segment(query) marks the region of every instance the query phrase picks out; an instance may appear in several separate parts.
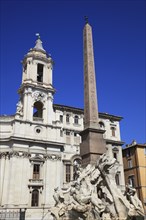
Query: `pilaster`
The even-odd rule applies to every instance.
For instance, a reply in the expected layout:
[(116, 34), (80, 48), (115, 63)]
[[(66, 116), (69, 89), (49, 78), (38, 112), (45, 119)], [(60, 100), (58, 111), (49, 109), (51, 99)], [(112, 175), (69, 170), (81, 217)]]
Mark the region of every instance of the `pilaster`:
[(47, 99), (47, 115), (48, 121), (47, 122), (48, 124), (52, 124), (53, 112), (53, 97), (51, 93), (49, 93)]

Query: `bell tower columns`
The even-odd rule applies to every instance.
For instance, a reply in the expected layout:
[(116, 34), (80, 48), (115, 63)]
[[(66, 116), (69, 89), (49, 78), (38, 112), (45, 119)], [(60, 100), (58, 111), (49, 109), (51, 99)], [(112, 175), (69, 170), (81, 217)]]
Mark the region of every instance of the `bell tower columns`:
[(106, 146), (105, 142), (103, 138), (103, 131), (99, 128), (98, 109), (97, 99), (96, 84), (95, 72), (94, 61), (93, 43), (92, 36), (92, 29), (88, 22), (87, 17), (86, 19), (86, 23), (83, 32), (83, 41), (84, 49), (83, 47), (84, 57), (84, 129), (80, 134), (82, 138), (82, 142), (80, 146), (80, 151), (81, 153), (83, 166), (89, 164), (87, 163), (95, 164), (98, 157), (103, 154), (106, 150)]

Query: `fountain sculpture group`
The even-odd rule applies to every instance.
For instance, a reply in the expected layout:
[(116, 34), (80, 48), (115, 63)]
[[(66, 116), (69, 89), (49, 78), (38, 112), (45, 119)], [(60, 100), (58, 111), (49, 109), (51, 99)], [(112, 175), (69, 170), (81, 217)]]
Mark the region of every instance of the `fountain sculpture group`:
[(63, 189), (55, 188), (54, 193), (55, 206), (51, 208), (51, 214), (55, 220), (62, 220), (66, 219), (73, 220), (97, 220), (101, 219), (108, 220), (119, 220), (136, 219), (136, 216), (143, 218), (144, 214), (144, 210), (141, 202), (137, 196), (136, 190), (129, 185), (127, 185), (124, 194), (118, 187), (116, 183), (115, 178), (118, 166), (118, 162), (115, 158), (111, 158), (107, 155), (103, 154), (97, 161), (96, 165), (92, 165), (90, 164), (83, 168), (82, 169), (80, 165), (76, 165), (75, 180), (69, 183), (67, 189)]
[[(51, 208), (51, 214), (55, 220), (100, 220), (98, 219), (107, 220), (125, 220), (135, 218), (136, 216), (141, 217), (145, 216), (142, 204), (138, 198), (135, 189), (128, 185), (127, 185), (124, 194), (118, 187), (115, 180), (119, 164), (115, 158), (111, 158), (106, 152), (106, 145), (103, 138), (103, 132), (98, 125), (98, 111), (96, 89), (94, 59), (92, 35), (92, 28), (87, 19), (86, 20), (83, 33), (84, 51), (84, 97), (84, 131), (81, 132), (82, 142), (80, 146), (80, 152), (83, 164), (89, 163), (84, 169), (79, 165), (75, 167), (76, 173), (75, 171), (74, 181), (70, 182), (66, 189), (55, 188), (54, 191), (55, 206)], [(101, 155), (99, 159), (97, 155)], [(98, 158), (96, 162), (95, 158)]]

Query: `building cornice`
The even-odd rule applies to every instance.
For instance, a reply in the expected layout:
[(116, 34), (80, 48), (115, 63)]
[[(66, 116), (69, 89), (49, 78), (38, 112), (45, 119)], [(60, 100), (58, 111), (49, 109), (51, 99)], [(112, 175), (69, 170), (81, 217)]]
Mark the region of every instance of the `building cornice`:
[(8, 123), (12, 121), (13, 119), (14, 121), (15, 115), (0, 115), (0, 122), (4, 122), (2, 121), (7, 122), (8, 122)]
[[(84, 114), (84, 109), (82, 108), (73, 107), (64, 105), (56, 104), (53, 105), (54, 109), (56, 109), (64, 111), (70, 111), (81, 114)], [(105, 119), (113, 120), (115, 121), (119, 121), (123, 119), (123, 117), (119, 116), (112, 115), (107, 113), (99, 113), (99, 117)]]
[(112, 115), (107, 113), (99, 113), (99, 117), (104, 119), (108, 119), (112, 121), (112, 120), (115, 121), (121, 121), (123, 118), (124, 117)]
[(136, 148), (146, 148), (146, 144), (136, 144), (134, 145), (130, 145), (122, 149), (122, 151), (126, 151), (127, 149)]
[[(32, 58), (34, 60), (39, 60), (43, 61), (47, 63), (51, 63), (53, 66), (54, 62), (53, 59), (45, 52), (43, 50), (39, 50), (33, 49), (29, 51), (27, 55), (26, 54), (22, 62), (24, 64), (26, 62), (27, 58)], [(36, 53), (40, 52), (40, 54), (36, 54), (35, 52), (38, 52)], [(43, 57), (42, 55), (43, 53)]]
[(47, 141), (40, 139), (33, 139), (26, 137), (26, 138), (14, 136), (10, 136), (9, 138), (5, 138), (1, 139), (1, 143), (3, 142), (7, 142), (11, 141), (13, 142), (17, 141), (18, 142), (22, 142), (22, 141), (26, 143), (27, 143), (27, 145), (31, 146), (35, 145), (33, 144), (36, 143), (41, 146), (42, 146), (43, 143), (46, 147), (52, 146), (51, 147), (55, 146), (60, 148), (63, 149), (65, 144), (65, 142), (59, 142), (49, 141), (45, 140)]
[(53, 85), (41, 83), (35, 82), (31, 82), (33, 83), (25, 82), (27, 83), (23, 83), (18, 90), (18, 92), (19, 94), (23, 92), (24, 88), (30, 88), (30, 87), (36, 90), (36, 89), (42, 91), (47, 92), (51, 92), (53, 94), (57, 91), (51, 86)]
[(14, 157), (19, 158), (17, 157), (24, 158), (29, 158), (29, 161), (32, 163), (38, 161), (36, 162), (44, 163), (47, 159), (48, 161), (48, 159), (53, 161), (60, 160), (61, 160), (61, 154), (59, 153), (50, 153), (46, 152), (48, 153), (44, 152), (43, 155), (41, 152), (40, 154), (44, 156), (41, 159), (37, 160), (34, 158), (30, 156), (35, 152), (31, 152), (29, 149), (29, 152), (24, 151), (24, 149), (22, 152), (22, 148), (20, 151), (20, 149), (14, 150), (10, 149), (12, 150), (8, 150), (4, 149), (6, 150), (2, 152), (0, 152), (0, 158), (4, 158), (11, 159), (9, 158)]
[(75, 107), (67, 106), (65, 105), (53, 104), (54, 109), (57, 110), (65, 111), (78, 113), (79, 114), (84, 114), (84, 113), (83, 109)]
[(79, 135), (84, 135), (89, 133), (89, 132), (93, 133), (91, 132), (96, 133), (101, 133), (101, 134), (105, 133), (105, 130), (93, 128), (87, 128), (79, 133), (81, 134)]
[(106, 143), (109, 144), (113, 144), (119, 146), (120, 145), (121, 146), (126, 142), (120, 141), (118, 141), (109, 139), (105, 139)]

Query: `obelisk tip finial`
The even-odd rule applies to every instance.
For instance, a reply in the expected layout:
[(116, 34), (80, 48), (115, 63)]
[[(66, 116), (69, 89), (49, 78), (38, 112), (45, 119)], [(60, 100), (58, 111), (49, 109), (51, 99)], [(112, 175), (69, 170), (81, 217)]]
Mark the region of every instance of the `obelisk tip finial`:
[(84, 16), (85, 22), (85, 24), (90, 23), (88, 21), (88, 17), (86, 16)]

